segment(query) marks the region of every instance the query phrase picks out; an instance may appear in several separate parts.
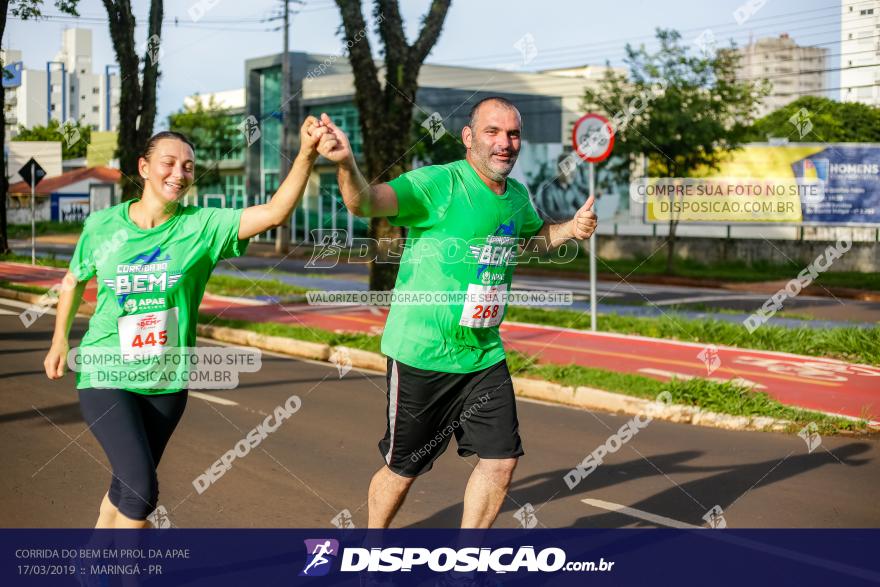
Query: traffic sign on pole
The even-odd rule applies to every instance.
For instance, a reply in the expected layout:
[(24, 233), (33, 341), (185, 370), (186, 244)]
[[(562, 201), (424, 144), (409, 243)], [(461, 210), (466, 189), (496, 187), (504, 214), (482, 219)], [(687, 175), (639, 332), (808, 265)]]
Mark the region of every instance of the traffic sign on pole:
[[(607, 118), (595, 113), (588, 113), (581, 117), (574, 125), (572, 136), (573, 149), (585, 161), (589, 162), (589, 198), (595, 198), (595, 163), (603, 161), (609, 157), (614, 145), (614, 133), (611, 125)], [(597, 331), (596, 254), (596, 236), (595, 231), (589, 241), (590, 306), (591, 318), (591, 331)]]
[(31, 241), (32, 265), (35, 265), (35, 190), (36, 184), (40, 182), (46, 175), (46, 171), (39, 165), (33, 157), (17, 172), (31, 187), (31, 214), (32, 236)]
[(596, 113), (588, 113), (575, 122), (572, 135), (573, 148), (582, 159), (591, 163), (601, 162), (608, 158), (613, 148), (614, 142), (614, 134), (613, 129), (608, 119)]

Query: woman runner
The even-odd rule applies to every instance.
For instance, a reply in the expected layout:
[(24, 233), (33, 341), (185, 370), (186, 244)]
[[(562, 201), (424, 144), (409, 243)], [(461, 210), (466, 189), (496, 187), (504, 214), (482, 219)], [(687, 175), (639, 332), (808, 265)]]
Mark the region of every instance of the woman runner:
[[(301, 128), (301, 148), (286, 179), (269, 202), (241, 209), (201, 208), (180, 203), (194, 179), (195, 157), (193, 144), (182, 134), (168, 131), (158, 133), (148, 140), (138, 166), (144, 185), (141, 198), (89, 214), (72, 258), (58, 302), (54, 337), (43, 366), (50, 380), (63, 377), (68, 358), (68, 335), (88, 280), (98, 275), (97, 307), (78, 351), (82, 366), (77, 373), (77, 386), (82, 417), (108, 456), (112, 469), (112, 482), (100, 506), (96, 528), (148, 528), (147, 517), (155, 510), (158, 498), (157, 467), (163, 451), (183, 413), (188, 395), (180, 377), (172, 384), (140, 379), (152, 372), (143, 365), (178, 346), (183, 353), (195, 346), (198, 310), (211, 272), (220, 260), (244, 254), (249, 238), (284, 223), (303, 195), (317, 153), (316, 145), (326, 130), (314, 117), (308, 117)], [(86, 357), (106, 359), (110, 355), (110, 366), (88, 367)], [(174, 369), (159, 373), (164, 376), (176, 375)]]

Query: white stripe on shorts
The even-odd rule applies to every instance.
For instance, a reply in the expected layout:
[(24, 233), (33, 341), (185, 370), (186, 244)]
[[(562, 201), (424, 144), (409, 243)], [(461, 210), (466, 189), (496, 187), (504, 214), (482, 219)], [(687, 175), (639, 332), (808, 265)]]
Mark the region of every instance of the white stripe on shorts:
[(398, 373), (398, 366), (396, 361), (392, 359), (391, 374), (389, 385), (389, 419), (390, 441), (388, 453), (385, 456), (386, 464), (390, 465), (391, 458), (393, 450), (395, 433), (396, 420), (398, 405), (399, 378)]

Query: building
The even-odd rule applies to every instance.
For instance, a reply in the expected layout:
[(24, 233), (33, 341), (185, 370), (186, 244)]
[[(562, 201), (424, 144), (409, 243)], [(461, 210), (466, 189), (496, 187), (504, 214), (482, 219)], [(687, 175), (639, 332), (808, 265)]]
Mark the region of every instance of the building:
[[(236, 207), (243, 207), (247, 201), (245, 189), (245, 144), (243, 140), (236, 149), (223, 151), (218, 148), (206, 153), (201, 150), (197, 154), (197, 177), (199, 168), (204, 169), (204, 164), (216, 164), (219, 169), (220, 183), (206, 183), (197, 179), (195, 189), (190, 193), (190, 197), (197, 200), (203, 205), (207, 202), (216, 202), (218, 197), (223, 197), (223, 206)], [(190, 110), (200, 106), (205, 109), (216, 108), (223, 110), (223, 116), (232, 128), (238, 127), (244, 119), (245, 105), (245, 89), (239, 89), (215, 92), (190, 96), (184, 99), (184, 108)]]
[(818, 47), (800, 46), (787, 34), (783, 33), (778, 37), (760, 38), (737, 50), (740, 55), (737, 78), (741, 80), (754, 81), (768, 80), (771, 92), (764, 99), (759, 107), (758, 116), (763, 116), (788, 104), (804, 95), (826, 96), (827, 84), (827, 49)]
[(8, 74), (2, 83), (6, 94), (6, 127), (7, 141), (16, 134), (19, 125), (28, 128), (47, 125), (50, 120), (56, 120), (62, 124), (66, 121), (81, 121), (95, 131), (114, 131), (118, 125), (119, 75), (109, 72), (116, 65), (106, 65), (102, 71), (93, 72), (92, 55), (92, 32), (88, 29), (71, 28), (63, 31), (60, 51), (53, 60), (35, 69), (24, 68), (22, 52), (15, 50), (4, 50), (2, 56)]
[[(115, 202), (121, 175), (120, 169), (99, 166), (68, 171), (55, 176), (47, 177), (35, 186), (34, 214), (37, 221), (48, 221), (82, 223), (89, 214), (93, 206), (97, 209), (105, 207)], [(30, 222), (31, 206), (31, 186), (23, 181), (10, 184), (7, 196), (7, 209), (9, 224), (25, 224)]]
[[(532, 187), (558, 176), (557, 160), (570, 145), (573, 124), (581, 115), (581, 104), (586, 83), (582, 75), (534, 73), (425, 64), (421, 67), (414, 114), (417, 122), (437, 113), (446, 131), (458, 139), (462, 127), (467, 124), (470, 107), (482, 98), (492, 95), (501, 95), (516, 103), (523, 116), (523, 148), (513, 176)], [(265, 201), (279, 186), (281, 163), (281, 53), (245, 61), (246, 105), (242, 124), (250, 130), (245, 167), (245, 190), (254, 203)], [(354, 104), (354, 83), (348, 59), (343, 56), (292, 52), (291, 57), (292, 85), (291, 110), (297, 123), (307, 115), (327, 112), (350, 137), (355, 156), (361, 155), (362, 141), (359, 114)], [(350, 233), (366, 232), (366, 223), (348, 216), (338, 195), (335, 168), (319, 161), (302, 206), (296, 210), (292, 220), (293, 235), (298, 239), (311, 239), (313, 230), (347, 228)]]
[(880, 55), (880, 0), (842, 0), (840, 59), (840, 100), (861, 102), (873, 106), (880, 106), (880, 65), (877, 60)]

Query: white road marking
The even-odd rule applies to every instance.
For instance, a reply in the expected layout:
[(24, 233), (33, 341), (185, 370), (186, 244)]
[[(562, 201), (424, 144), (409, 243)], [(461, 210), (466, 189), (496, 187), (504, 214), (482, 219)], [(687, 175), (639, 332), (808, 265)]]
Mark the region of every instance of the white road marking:
[(602, 509), (624, 514), (650, 522), (658, 525), (681, 529), (703, 529), (703, 527), (690, 524), (641, 510), (603, 500), (589, 499), (580, 500), (584, 503)]
[(209, 402), (216, 403), (221, 405), (230, 406), (235, 406), (239, 405), (237, 402), (213, 395), (208, 394), (194, 391), (190, 391), (189, 396), (204, 400)]
[(753, 294), (754, 295), (718, 295), (696, 296), (668, 299), (669, 300), (653, 301), (649, 302), (650, 305), (661, 306), (687, 304), (701, 302), (741, 300), (754, 300), (761, 301), (766, 300), (769, 296)]
[[(638, 371), (642, 373), (655, 375), (671, 379), (676, 378), (684, 380), (691, 380), (698, 376), (661, 369), (647, 368), (640, 368)], [(768, 389), (765, 385), (740, 377), (736, 377), (728, 380), (720, 377), (703, 377), (706, 379), (722, 383), (729, 382), (756, 389)]]

